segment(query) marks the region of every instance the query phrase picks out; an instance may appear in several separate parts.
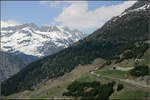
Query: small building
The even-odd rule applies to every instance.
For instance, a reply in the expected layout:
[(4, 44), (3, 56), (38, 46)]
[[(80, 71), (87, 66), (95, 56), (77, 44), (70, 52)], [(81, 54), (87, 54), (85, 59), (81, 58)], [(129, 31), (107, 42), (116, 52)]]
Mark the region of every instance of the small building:
[(135, 62), (139, 62), (144, 61), (144, 59), (135, 59)]
[(91, 70), (88, 72), (91, 74), (95, 73)]
[(112, 69), (115, 70), (120, 67), (116, 65), (113, 65)]
[(112, 69), (115, 70), (116, 70), (116, 66), (113, 66)]

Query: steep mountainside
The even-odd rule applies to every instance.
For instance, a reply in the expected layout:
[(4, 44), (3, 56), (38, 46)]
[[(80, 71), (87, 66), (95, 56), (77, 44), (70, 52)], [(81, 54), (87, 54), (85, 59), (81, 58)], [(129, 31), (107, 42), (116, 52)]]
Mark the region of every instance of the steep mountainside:
[[(63, 49), (68, 47), (79, 40), (83, 38), (87, 35), (77, 30), (73, 30), (68, 28), (68, 27), (47, 26), (45, 26), (39, 27), (33, 24), (25, 24), (21, 25), (13, 26), (7, 27), (2, 27), (1, 32), (1, 50), (7, 53), (2, 54), (5, 55), (6, 55), (4, 59), (3, 57), (5, 56), (2, 56), (1, 63), (3, 59), (3, 61), (7, 62), (7, 66), (5, 65), (6, 68), (5, 69), (3, 65), (1, 68), (3, 69), (1, 70), (4, 74), (4, 77), (8, 78), (9, 74), (13, 75), (19, 71), (18, 67), (16, 64), (16, 62), (20, 64), (22, 63), (24, 65), (22, 66), (19, 65), (19, 67), (24, 67), (30, 63), (37, 60), (42, 58), (42, 57), (50, 55), (55, 53)], [(12, 57), (7, 56), (10, 55), (15, 56), (12, 63), (12, 61), (13, 60), (8, 60), (12, 58)], [(18, 60), (19, 59), (22, 61), (18, 62)], [(11, 71), (8, 70), (9, 69), (11, 69)], [(13, 62), (14, 62), (15, 62), (14, 65)], [(3, 70), (6, 69), (7, 69), (7, 70)]]
[(8, 54), (9, 53), (1, 52), (0, 53), (0, 81), (4, 81), (2, 80), (6, 79), (11, 76), (20, 71), (25, 65), (23, 62), (23, 61), (20, 60), (17, 56)]
[[(32, 87), (43, 81), (61, 76), (68, 72), (69, 72), (74, 69), (77, 65), (81, 64), (82, 65), (90, 63), (95, 59), (98, 58), (102, 58), (108, 60), (112, 60), (115, 56), (119, 55), (125, 51), (134, 47), (136, 42), (143, 44), (144, 41), (148, 40), (148, 26), (149, 16), (148, 9), (149, 11), (149, 6), (146, 7), (148, 8), (144, 9), (136, 10), (130, 12), (130, 11), (120, 15), (113, 18), (109, 21), (101, 28), (95, 31), (94, 33), (80, 41), (76, 43), (72, 46), (58, 53), (44, 58), (36, 62), (34, 62), (29, 65), (22, 70), (22, 71), (10, 78), (2, 84), (2, 94), (4, 95), (8, 95), (13, 93), (22, 91), (26, 90), (30, 90), (35, 89)], [(145, 44), (133, 50), (137, 50), (136, 51), (132, 57), (136, 58), (142, 56), (144, 51), (148, 49), (148, 44)], [(140, 52), (138, 50), (142, 50), (142, 54), (137, 53)], [(149, 3), (145, 3), (145, 5), (150, 5), (149, 4)]]
[[(149, 2), (145, 1), (138, 1), (140, 2), (136, 2), (133, 6), (128, 9), (125, 10), (121, 15), (114, 17), (110, 20), (101, 28), (94, 32), (95, 33), (85, 39), (88, 41), (92, 40), (94, 39), (95, 41), (101, 39), (102, 39), (103, 42), (108, 41), (113, 43), (120, 42), (132, 41), (143, 40), (141, 41), (148, 39), (148, 21), (149, 12), (148, 9), (150, 9), (150, 5)], [(134, 6), (139, 5), (138, 8)], [(141, 4), (142, 2), (142, 6)], [(146, 25), (147, 27), (145, 27)]]
[(147, 0), (138, 0), (138, 2), (137, 2), (132, 6), (125, 10), (125, 12), (134, 11), (132, 10), (136, 11), (134, 10), (140, 10), (149, 8), (150, 5), (148, 3), (150, 2)]

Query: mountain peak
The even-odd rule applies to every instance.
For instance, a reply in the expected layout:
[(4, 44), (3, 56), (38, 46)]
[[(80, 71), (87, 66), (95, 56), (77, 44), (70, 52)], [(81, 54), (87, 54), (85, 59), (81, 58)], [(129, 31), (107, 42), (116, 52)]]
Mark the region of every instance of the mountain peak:
[(1, 44), (2, 42), (2, 50), (7, 52), (12, 53), (18, 52), (26, 54), (26, 55), (39, 56), (39, 57), (54, 53), (59, 51), (64, 48), (66, 48), (75, 42), (76, 42), (80, 39), (84, 38), (87, 35), (82, 32), (69, 29), (69, 27), (64, 29), (60, 27), (56, 26), (45, 26), (39, 27), (36, 25), (32, 23), (28, 23), (30, 24), (23, 24), (21, 25), (4, 28), (2, 28), (2, 36), (1, 34), (2, 39)]
[(125, 13), (133, 11), (145, 10), (150, 8), (150, 1), (144, 1), (146, 0), (142, 1), (144, 0), (138, 0), (138, 1), (134, 3), (131, 7), (127, 8), (123, 13)]
[(30, 27), (34, 27), (32, 28), (37, 27), (39, 27), (33, 23), (27, 23), (26, 24), (22, 24), (23, 26)]

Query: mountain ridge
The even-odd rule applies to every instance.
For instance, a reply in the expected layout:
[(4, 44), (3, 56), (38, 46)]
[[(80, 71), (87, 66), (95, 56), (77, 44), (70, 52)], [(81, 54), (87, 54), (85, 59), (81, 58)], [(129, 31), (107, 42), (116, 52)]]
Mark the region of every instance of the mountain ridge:
[[(147, 40), (149, 35), (148, 32), (149, 28), (148, 27), (148, 23), (149, 17), (148, 12), (149, 8), (147, 9), (134, 12), (128, 13), (121, 17), (116, 19), (116, 21), (112, 20), (112, 19), (106, 23), (103, 27), (97, 30), (87, 37), (74, 44), (70, 47), (63, 50), (58, 53), (46, 57), (36, 62), (31, 63), (31, 64), (26, 67), (20, 72), (9, 79), (2, 84), (2, 94), (4, 95), (8, 95), (13, 93), (20, 92), (26, 90), (32, 90), (34, 86), (43, 81), (43, 80), (54, 79), (67, 73), (73, 70), (76, 66), (81, 65), (83, 65), (91, 63), (94, 59), (98, 58), (102, 58), (106, 60), (109, 60), (114, 59), (113, 57), (117, 56), (125, 52), (126, 50), (135, 49), (134, 47), (136, 42), (142, 42), (142, 43)], [(143, 56), (137, 53), (140, 52), (136, 49), (137, 51), (133, 53), (138, 55), (134, 55), (130, 58), (137, 58)], [(139, 50), (143, 50), (142, 52), (147, 49), (147, 44), (144, 44), (143, 47), (140, 47)], [(14, 85), (11, 88), (10, 85)]]
[[(21, 62), (24, 64), (22, 68), (26, 66), (32, 62), (42, 58), (49, 55), (56, 53), (70, 46), (75, 42), (76, 42), (80, 39), (85, 38), (83, 37), (88, 36), (84, 33), (74, 29), (70, 29), (69, 27), (57, 26), (43, 26), (39, 27), (36, 25), (32, 23), (28, 23), (30, 24), (23, 24), (14, 26), (2, 27), (1, 30), (1, 50), (4, 54), (2, 55), (5, 55), (5, 59), (8, 59), (7, 62), (9, 66), (7, 66), (8, 69), (12, 69), (11, 67), (11, 65), (15, 66), (14, 65), (11, 61), (8, 55), (14, 56), (14, 58), (17, 58), (22, 60)], [(7, 71), (3, 72), (4, 73), (4, 77), (7, 77), (11, 75), (7, 75)], [(5, 69), (6, 65), (6, 64), (0, 67), (3, 69)], [(13, 69), (18, 69), (18, 65), (15, 65), (17, 66)], [(15, 75), (14, 71), (9, 71), (11, 72)], [(1, 61), (1, 63), (4, 56), (3, 57), (0, 61)], [(19, 63), (17, 59), (15, 61)], [(16, 70), (16, 74), (18, 71), (19, 70)]]
[(1, 43), (2, 47), (2, 51), (5, 51), (11, 53), (15, 53), (19, 52), (23, 53), (27, 55), (37, 56), (38, 57), (47, 56), (47, 54), (52, 54), (57, 52), (65, 48), (66, 48), (75, 42), (79, 41), (78, 40), (87, 36), (86, 34), (77, 30), (71, 30), (71, 29), (67, 27), (49, 26), (43, 26), (39, 27), (34, 24), (30, 23), (32, 24), (25, 24), (13, 26), (2, 28), (2, 32), (1, 39), (2, 37)]

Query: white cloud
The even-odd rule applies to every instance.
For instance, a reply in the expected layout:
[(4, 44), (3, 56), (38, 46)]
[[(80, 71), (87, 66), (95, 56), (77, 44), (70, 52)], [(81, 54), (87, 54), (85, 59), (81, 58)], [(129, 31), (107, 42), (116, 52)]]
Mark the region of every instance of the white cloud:
[(1, 21), (1, 27), (5, 27), (18, 25), (21, 23), (11, 20), (7, 20), (9, 21)]
[(64, 26), (68, 26), (73, 28), (84, 29), (88, 29), (97, 27), (101, 27), (106, 21), (114, 16), (116, 16), (122, 13), (125, 9), (129, 7), (134, 3), (137, 1), (126, 1), (123, 3), (118, 5), (104, 6), (98, 8), (94, 10), (88, 10), (88, 2), (86, 1), (78, 2), (77, 4), (77, 0), (76, 2), (71, 2), (71, 5), (67, 7), (64, 7), (63, 10), (60, 15), (55, 18), (55, 22), (59, 22), (60, 23)]

